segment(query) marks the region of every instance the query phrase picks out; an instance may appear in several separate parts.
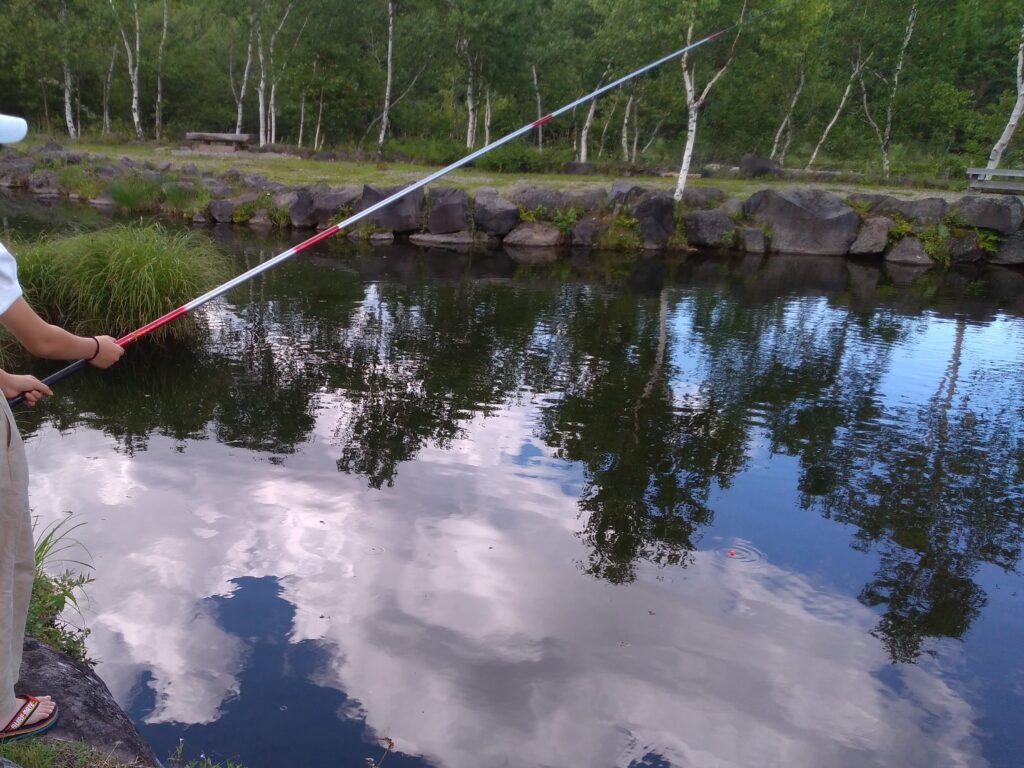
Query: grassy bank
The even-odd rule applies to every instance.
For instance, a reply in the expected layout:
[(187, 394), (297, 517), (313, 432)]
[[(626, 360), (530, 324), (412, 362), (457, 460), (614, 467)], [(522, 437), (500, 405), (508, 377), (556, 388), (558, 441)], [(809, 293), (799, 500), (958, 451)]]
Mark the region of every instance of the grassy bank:
[[(23, 768), (137, 768), (135, 766), (118, 761), (93, 749), (83, 742), (64, 742), (52, 740), (30, 739), (0, 747), (0, 757), (13, 761)], [(243, 766), (229, 761), (225, 763), (213, 762), (207, 759), (185, 761), (179, 756), (173, 755), (163, 761), (166, 768), (243, 768)]]
[[(227, 278), (231, 272), (228, 261), (205, 236), (195, 233), (172, 233), (157, 225), (118, 225), (99, 231), (69, 236), (58, 236), (10, 244), (18, 260), (19, 278), (29, 303), (48, 321), (85, 335), (106, 333), (116, 335), (126, 333), (179, 306)], [(184, 317), (155, 332), (152, 337), (159, 342), (185, 337), (194, 331), (194, 318)]]

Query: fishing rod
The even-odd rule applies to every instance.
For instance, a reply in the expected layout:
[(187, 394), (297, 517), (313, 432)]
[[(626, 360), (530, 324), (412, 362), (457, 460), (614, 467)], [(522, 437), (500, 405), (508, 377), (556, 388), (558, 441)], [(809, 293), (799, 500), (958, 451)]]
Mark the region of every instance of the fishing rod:
[[(126, 347), (149, 333), (194, 310), (281, 263), (313, 245), (334, 235), (402, 198), (495, 149), (631, 80), (718, 38), (742, 24), (742, 20), (659, 58), (519, 128), (452, 163), (403, 188), (365, 209), (352, 215), (266, 261), (116, 340), (121, 347)], [(43, 384), (52, 385), (85, 368), (89, 362), (81, 358), (43, 379)], [(22, 404), (25, 395), (19, 395), (7, 401), (12, 408)]]

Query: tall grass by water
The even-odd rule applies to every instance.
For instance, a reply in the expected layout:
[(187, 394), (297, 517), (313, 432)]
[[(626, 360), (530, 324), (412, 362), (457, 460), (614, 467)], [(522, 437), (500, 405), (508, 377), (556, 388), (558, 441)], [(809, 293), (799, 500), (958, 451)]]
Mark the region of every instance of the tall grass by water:
[[(17, 258), (20, 280), (29, 303), (49, 321), (83, 334), (124, 334), (177, 307), (228, 278), (230, 274), (229, 262), (204, 235), (189, 232), (173, 233), (158, 225), (118, 225), (100, 231), (64, 236), (47, 237), (33, 242), (16, 244), (13, 249)], [(186, 316), (153, 333), (154, 340), (164, 341), (186, 337), (194, 331), (194, 322)]]

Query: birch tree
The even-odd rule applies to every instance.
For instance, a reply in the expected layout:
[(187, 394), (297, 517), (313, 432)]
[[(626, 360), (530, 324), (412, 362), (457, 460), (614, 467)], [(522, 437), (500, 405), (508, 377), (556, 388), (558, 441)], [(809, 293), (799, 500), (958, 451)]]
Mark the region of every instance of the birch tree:
[(236, 114), (235, 133), (239, 135), (242, 131), (244, 112), (244, 102), (249, 82), (253, 58), (253, 45), (256, 28), (256, 7), (253, 6), (248, 23), (248, 39), (246, 49), (245, 61), (240, 81), (236, 87), (233, 58), (229, 60), (229, 83), (236, 106)]
[(78, 133), (75, 123), (72, 104), (73, 82), (69, 60), (71, 41), (68, 5), (67, 0), (62, 0), (60, 11), (60, 18), (62, 37), (62, 60), (64, 95), (63, 99), (65, 122), (69, 137), (73, 140), (77, 138)]
[[(687, 108), (687, 132), (684, 150), (674, 194), (675, 201), (680, 201), (685, 190), (697, 132), (699, 114), (713, 88), (729, 69), (735, 59), (736, 47), (741, 33), (747, 7), (747, 0), (744, 0), (740, 10), (737, 32), (730, 47), (727, 59), (709, 79), (702, 90), (697, 95), (697, 67), (690, 52), (684, 53), (681, 60)], [(696, 21), (696, 8), (694, 7), (687, 29), (687, 46), (694, 41), (694, 29)]]
[(888, 93), (888, 99), (886, 107), (884, 129), (875, 121), (870, 110), (867, 87), (864, 82), (864, 71), (862, 67), (859, 77), (862, 92), (864, 112), (869, 123), (878, 137), (882, 158), (883, 178), (888, 178), (890, 174), (890, 164), (889, 151), (891, 144), (893, 117), (894, 108), (901, 74), (904, 66), (906, 52), (914, 32), (918, 14), (918, 3), (914, 2), (912, 6), (906, 23), (902, 44), (896, 61), (891, 79), (875, 74), (885, 85), (890, 86)]
[(163, 64), (168, 28), (168, 0), (163, 0), (161, 37), (158, 48), (157, 65), (157, 87), (154, 128), (155, 137), (157, 141), (161, 140), (163, 123), (162, 113), (163, 95)]
[(140, 114), (140, 84), (139, 73), (141, 49), (141, 24), (138, 0), (131, 0), (132, 19), (134, 23), (134, 42), (130, 41), (127, 30), (122, 22), (115, 0), (108, 0), (115, 17), (115, 21), (122, 39), (126, 55), (126, 61), (131, 88), (131, 114), (137, 140), (142, 140), (144, 136)]
[(116, 41), (111, 47), (110, 54), (109, 63), (104, 81), (102, 96), (102, 134), (107, 136), (111, 132), (110, 109), (110, 95), (116, 63), (118, 50)]
[(1009, 118), (999, 138), (993, 147), (988, 160), (987, 168), (994, 169), (999, 167), (1002, 157), (1010, 142), (1016, 130), (1019, 121), (1024, 110), (1024, 20), (1022, 20), (1019, 43), (1017, 53), (1016, 78), (1016, 98)]
[(293, 8), (294, 3), (290, 2), (284, 7), (276, 26), (265, 44), (263, 32), (263, 18), (257, 18), (256, 35), (260, 75), (257, 87), (259, 118), (259, 146), (265, 146), (277, 137), (273, 135), (274, 123), (274, 114), (276, 87), (279, 78), (274, 68), (274, 54), (279, 36)]
[(873, 53), (863, 58), (859, 52), (851, 64), (851, 72), (839, 103), (830, 120), (826, 125), (805, 167), (809, 171), (812, 167), (821, 149), (824, 145), (831, 131), (839, 119), (844, 109), (854, 85), (857, 81), (865, 67), (872, 57)]
[(390, 127), (390, 117), (393, 77), (394, 47), (394, 37), (396, 6), (395, 0), (387, 0), (387, 44), (385, 89), (384, 100), (380, 120), (380, 129), (377, 144), (377, 155), (382, 156), (384, 143)]

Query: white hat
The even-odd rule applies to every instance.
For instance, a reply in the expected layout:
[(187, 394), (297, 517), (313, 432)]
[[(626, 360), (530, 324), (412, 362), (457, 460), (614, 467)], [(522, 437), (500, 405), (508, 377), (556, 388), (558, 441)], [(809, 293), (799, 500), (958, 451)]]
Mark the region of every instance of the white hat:
[(25, 137), (28, 127), (25, 119), (0, 114), (0, 144), (12, 144), (20, 141)]

